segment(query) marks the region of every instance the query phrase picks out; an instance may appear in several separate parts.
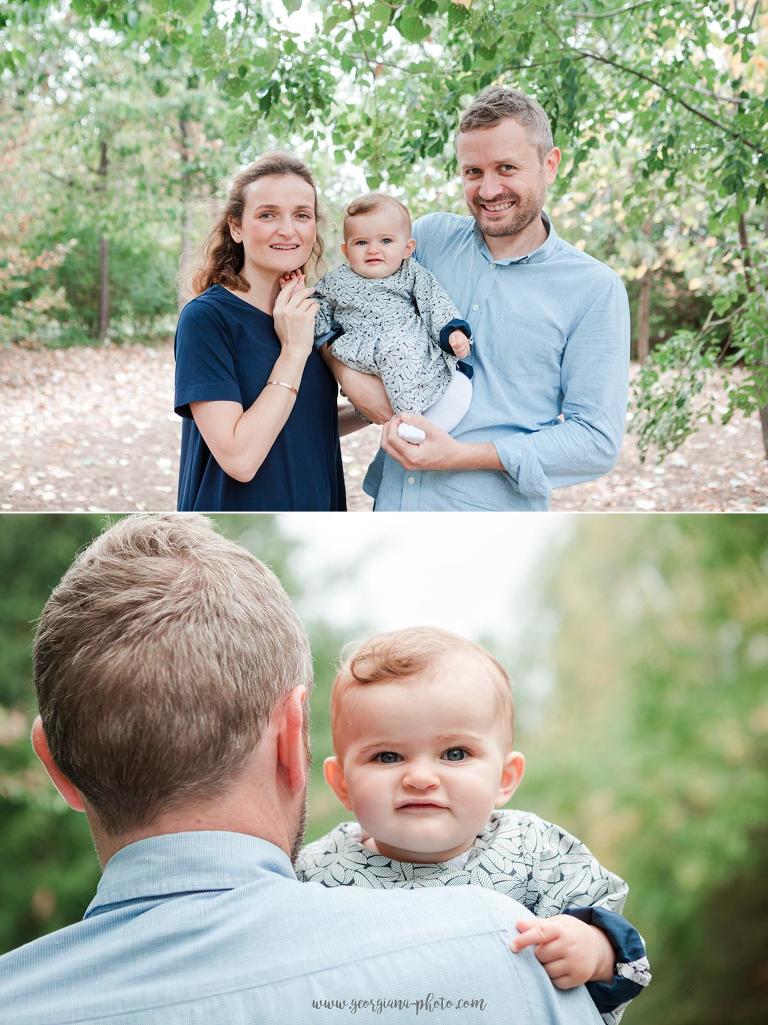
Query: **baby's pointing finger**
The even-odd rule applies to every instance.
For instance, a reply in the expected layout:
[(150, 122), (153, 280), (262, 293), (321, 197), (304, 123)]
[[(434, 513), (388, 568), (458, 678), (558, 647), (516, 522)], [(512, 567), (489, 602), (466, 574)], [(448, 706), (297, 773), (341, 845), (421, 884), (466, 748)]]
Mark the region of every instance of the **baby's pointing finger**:
[(510, 947), (514, 952), (518, 952), (527, 947), (534, 945), (538, 945), (554, 937), (547, 934), (546, 927), (543, 923), (534, 921), (523, 920), (517, 922), (516, 925), (520, 934), (511, 941)]

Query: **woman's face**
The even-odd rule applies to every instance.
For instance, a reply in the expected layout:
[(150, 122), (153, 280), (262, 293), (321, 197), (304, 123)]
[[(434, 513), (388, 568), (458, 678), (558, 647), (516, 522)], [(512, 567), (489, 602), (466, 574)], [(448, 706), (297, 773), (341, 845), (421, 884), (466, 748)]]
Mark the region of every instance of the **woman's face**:
[(312, 186), (295, 174), (264, 176), (246, 187), (245, 204), (241, 225), (230, 220), (230, 232), (234, 240), (244, 245), (246, 271), (274, 278), (302, 267), (308, 260), (316, 238), (315, 194)]

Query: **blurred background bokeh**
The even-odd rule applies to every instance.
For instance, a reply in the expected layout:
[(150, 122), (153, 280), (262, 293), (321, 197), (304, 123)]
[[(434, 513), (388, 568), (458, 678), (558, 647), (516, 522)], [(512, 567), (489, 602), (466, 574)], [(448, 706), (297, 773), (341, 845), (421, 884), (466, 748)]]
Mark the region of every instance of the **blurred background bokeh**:
[[(426, 622), (455, 629), (486, 645), (511, 670), (518, 711), (518, 745), (527, 755), (529, 769), (513, 803), (557, 822), (587, 842), (601, 861), (631, 884), (627, 913), (647, 939), (656, 981), (627, 1013), (626, 1025), (758, 1025), (768, 1020), (768, 695), (768, 525), (764, 516), (502, 516), (337, 518), (296, 516), (218, 517), (220, 529), (252, 550), (279, 574), (309, 627), (315, 660), (316, 687), (312, 702), (314, 766), (308, 839), (318, 836), (346, 815), (321, 781), (322, 760), (330, 751), (328, 692), (341, 646), (372, 631)], [(49, 593), (77, 551), (106, 525), (105, 516), (83, 515), (3, 516), (0, 522), (0, 908), (0, 950), (7, 950), (80, 918), (100, 876), (84, 818), (66, 808), (35, 761), (27, 738), (35, 708), (30, 663), (34, 623)]]

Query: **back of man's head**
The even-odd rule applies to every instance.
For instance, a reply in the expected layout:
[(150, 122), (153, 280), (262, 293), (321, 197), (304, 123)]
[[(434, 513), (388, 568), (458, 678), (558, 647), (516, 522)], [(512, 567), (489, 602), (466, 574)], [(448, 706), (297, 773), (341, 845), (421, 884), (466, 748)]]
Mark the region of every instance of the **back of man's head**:
[(129, 516), (108, 529), (76, 558), (43, 609), (34, 645), (34, 678), (45, 736), (56, 765), (79, 790), (107, 834), (116, 835), (148, 825), (164, 810), (223, 791), (257, 746), (264, 727), (280, 698), (299, 685), (312, 686), (311, 658), (306, 634), (276, 576), (249, 552), (219, 535), (209, 521), (200, 516)]

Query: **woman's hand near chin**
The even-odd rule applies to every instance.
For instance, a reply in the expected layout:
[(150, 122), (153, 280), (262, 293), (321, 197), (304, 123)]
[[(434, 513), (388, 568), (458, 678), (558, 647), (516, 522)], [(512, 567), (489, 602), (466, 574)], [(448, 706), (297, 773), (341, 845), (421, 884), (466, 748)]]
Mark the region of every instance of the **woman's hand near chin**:
[(281, 344), (283, 355), (294, 357), (304, 363), (312, 349), (314, 340), (315, 317), (319, 307), (318, 302), (312, 298), (314, 289), (305, 286), (303, 274), (298, 270), (280, 277), (280, 291), (273, 306), (273, 317), (276, 333)]

